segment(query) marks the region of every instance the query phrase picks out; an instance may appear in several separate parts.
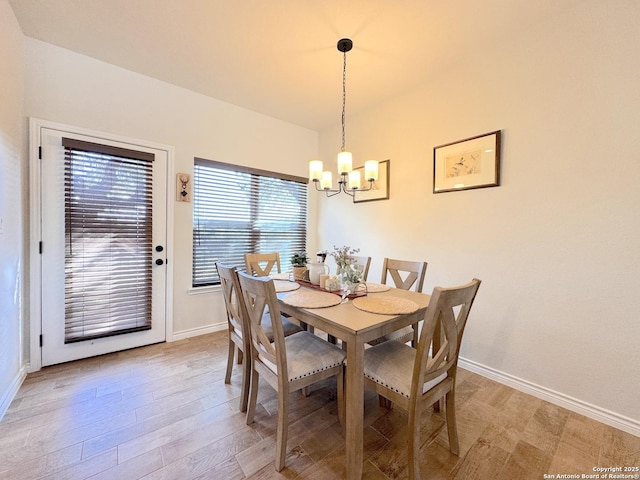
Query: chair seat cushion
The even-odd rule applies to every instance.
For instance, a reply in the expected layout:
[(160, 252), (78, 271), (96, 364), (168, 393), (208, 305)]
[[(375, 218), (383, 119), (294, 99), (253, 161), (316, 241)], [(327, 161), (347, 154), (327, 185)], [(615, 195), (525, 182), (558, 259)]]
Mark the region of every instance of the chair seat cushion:
[(301, 331), (285, 338), (285, 342), (288, 368), (288, 380), (293, 381), (338, 366), (343, 365), (345, 357), (344, 351), (340, 348), (306, 331)]
[[(412, 376), (417, 350), (407, 345), (394, 341), (379, 344), (365, 350), (364, 355), (364, 373), (366, 377), (408, 398), (410, 397)], [(425, 383), (423, 387), (423, 394), (444, 380), (448, 376), (444, 373), (438, 377)]]

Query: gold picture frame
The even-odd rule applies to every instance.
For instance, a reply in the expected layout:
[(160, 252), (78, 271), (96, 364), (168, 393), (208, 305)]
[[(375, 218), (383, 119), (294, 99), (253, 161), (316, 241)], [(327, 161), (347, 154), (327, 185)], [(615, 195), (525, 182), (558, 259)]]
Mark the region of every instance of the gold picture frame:
[[(378, 173), (379, 171), (378, 179), (374, 183), (371, 190), (363, 191), (358, 190), (354, 192), (353, 203), (359, 203), (380, 200), (385, 200), (389, 199), (390, 182), (389, 178), (390, 172), (390, 160), (379, 161)], [(357, 171), (361, 171), (361, 189), (369, 188), (369, 182), (364, 179), (364, 166), (353, 169)]]
[(447, 144), (434, 147), (433, 193), (439, 193), (497, 186), (500, 186), (500, 165), (501, 131), (496, 131)]

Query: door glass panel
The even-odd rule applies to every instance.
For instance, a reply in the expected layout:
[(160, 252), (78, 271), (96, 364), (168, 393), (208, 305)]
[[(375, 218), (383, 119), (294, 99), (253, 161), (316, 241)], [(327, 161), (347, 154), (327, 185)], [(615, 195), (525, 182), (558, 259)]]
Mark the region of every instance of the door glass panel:
[(153, 155), (136, 152), (105, 150), (96, 145), (63, 138), (65, 156), (65, 344), (143, 330), (151, 330), (152, 296), (152, 188), (153, 176), (152, 167)]

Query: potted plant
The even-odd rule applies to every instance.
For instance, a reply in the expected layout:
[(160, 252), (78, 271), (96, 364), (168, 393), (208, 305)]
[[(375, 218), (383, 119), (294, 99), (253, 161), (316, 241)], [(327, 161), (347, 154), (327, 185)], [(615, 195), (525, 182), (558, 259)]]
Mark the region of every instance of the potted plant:
[(293, 268), (293, 274), (294, 280), (302, 280), (305, 270), (307, 269), (308, 257), (306, 252), (301, 252), (293, 254), (290, 260), (291, 264)]

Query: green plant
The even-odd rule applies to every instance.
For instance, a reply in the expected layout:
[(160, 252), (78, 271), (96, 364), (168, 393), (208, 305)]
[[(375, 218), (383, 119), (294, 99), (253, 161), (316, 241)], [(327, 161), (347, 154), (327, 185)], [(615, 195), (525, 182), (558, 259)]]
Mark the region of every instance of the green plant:
[(296, 253), (292, 255), (291, 259), (290, 259), (292, 266), (297, 267), (305, 267), (308, 262), (308, 257), (306, 252), (299, 252), (301, 253)]

